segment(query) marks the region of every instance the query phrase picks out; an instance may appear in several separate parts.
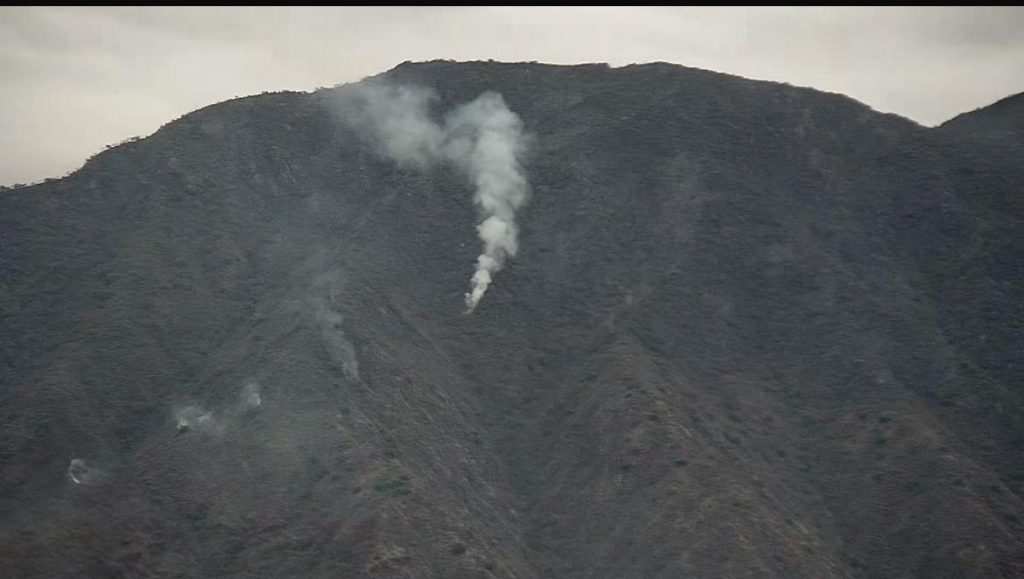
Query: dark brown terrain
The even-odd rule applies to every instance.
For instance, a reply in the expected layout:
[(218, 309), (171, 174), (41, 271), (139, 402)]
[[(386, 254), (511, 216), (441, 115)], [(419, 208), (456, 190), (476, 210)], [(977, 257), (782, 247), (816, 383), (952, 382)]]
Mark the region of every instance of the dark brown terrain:
[[(336, 96), (350, 88), (254, 96), (217, 104), (173, 121), (149, 137), (108, 149), (69, 177), (0, 193), (0, 578), (620, 577), (1022, 577), (1024, 568), (1024, 100), (1021, 94), (929, 129), (839, 95), (661, 63), (623, 67), (437, 62), (401, 64), (383, 77), (437, 90), (440, 112), (491, 89), (500, 93), (533, 137), (525, 165), (532, 197), (519, 214), (520, 252), (496, 278), (475, 314), (463, 315), (463, 297), (479, 250), (471, 184), (450, 168), (404, 168), (379, 157), (338, 116)], [(190, 404), (213, 416), (180, 430), (174, 416)], [(67, 471), (75, 458), (89, 469), (74, 483)]]

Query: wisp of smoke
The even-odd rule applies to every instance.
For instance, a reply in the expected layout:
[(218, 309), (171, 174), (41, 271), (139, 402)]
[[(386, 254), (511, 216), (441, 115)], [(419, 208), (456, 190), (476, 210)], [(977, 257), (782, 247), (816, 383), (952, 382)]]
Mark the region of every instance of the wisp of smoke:
[(102, 471), (94, 467), (88, 466), (83, 459), (75, 458), (70, 463), (67, 472), (69, 479), (76, 484), (85, 485), (96, 484), (102, 482), (106, 478), (106, 474)]
[(361, 380), (359, 373), (359, 364), (354, 345), (346, 336), (343, 325), (344, 317), (338, 312), (333, 310), (324, 301), (317, 301), (315, 315), (317, 320), (321, 325), (321, 336), (329, 354), (335, 362), (341, 365), (344, 376), (351, 382), (357, 383)]
[(382, 153), (400, 165), (413, 165), (424, 167), (436, 162), (447, 162), (458, 168), (470, 178), (475, 186), (474, 201), (481, 213), (477, 231), (484, 246), (471, 281), (471, 291), (465, 294), (466, 314), (474, 311), (498, 271), (502, 269), (507, 259), (516, 255), (518, 245), (515, 213), (527, 200), (528, 186), (520, 161), (525, 149), (522, 120), (507, 107), (502, 95), (494, 92), (485, 92), (472, 102), (459, 106), (446, 116), (443, 126), (430, 119), (429, 106), (438, 98), (432, 90), (420, 87), (398, 86), (370, 80), (359, 85), (342, 103), (364, 114), (346, 115), (347, 121), (373, 135)]
[(258, 384), (250, 382), (245, 385), (240, 397), (240, 402), (243, 409), (252, 409), (259, 408), (262, 404), (262, 398)]
[(195, 406), (186, 406), (175, 410), (174, 416), (179, 434), (192, 431), (217, 437), (224, 435), (224, 428), (222, 424), (216, 420), (212, 413)]

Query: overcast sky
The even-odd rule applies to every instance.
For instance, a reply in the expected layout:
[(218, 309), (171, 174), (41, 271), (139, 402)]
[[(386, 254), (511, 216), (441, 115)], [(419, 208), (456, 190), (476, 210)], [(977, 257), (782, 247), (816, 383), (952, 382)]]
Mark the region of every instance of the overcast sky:
[(163, 7), (1, 7), (0, 16), (0, 184), (35, 181), (71, 172), (104, 146), (134, 136), (146, 136), (166, 122), (208, 104), (267, 90), (308, 90), (353, 81), (390, 69), (402, 61), (433, 59), (523, 61), (556, 63), (607, 62), (612, 65), (664, 61), (846, 94), (884, 112), (893, 112), (929, 126), (1024, 90), (1024, 8), (890, 8), (535, 7), (417, 8)]

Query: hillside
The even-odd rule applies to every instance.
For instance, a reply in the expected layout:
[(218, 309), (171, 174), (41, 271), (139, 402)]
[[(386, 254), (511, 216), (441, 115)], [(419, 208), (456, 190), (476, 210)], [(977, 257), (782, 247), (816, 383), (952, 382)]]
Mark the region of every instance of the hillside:
[(168, 124), (152, 136), (107, 150), (64, 179), (0, 194), (0, 577), (1010, 577), (1024, 575), (1024, 309), (1024, 215), (1019, 96), (930, 130), (838, 95), (662, 63), (621, 67), (436, 61), (402, 64), (374, 80), (434, 89), (439, 114), (489, 91), (499, 92), (531, 138), (523, 163), (531, 197), (518, 212), (519, 247), (470, 316), (462, 304), (480, 247), (472, 185), (454, 166), (403, 166), (377, 154), (340, 105), (357, 87), (255, 96), (212, 105)]

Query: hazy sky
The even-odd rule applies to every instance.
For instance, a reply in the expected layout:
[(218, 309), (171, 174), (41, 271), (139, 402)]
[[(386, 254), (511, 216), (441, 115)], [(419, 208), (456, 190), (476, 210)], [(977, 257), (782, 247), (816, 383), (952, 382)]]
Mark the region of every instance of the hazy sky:
[(1024, 90), (1024, 8), (890, 7), (839, 8), (645, 7), (479, 7), (301, 8), (279, 7), (37, 7), (1, 7), (0, 12), (0, 183), (30, 182), (68, 173), (108, 144), (151, 133), (167, 121), (209, 104), (266, 90), (306, 90), (357, 80), (389, 69), (401, 62), (435, 59), (525, 61), (556, 63), (607, 62), (612, 65), (664, 61), (846, 94), (884, 112), (894, 112), (929, 126)]

